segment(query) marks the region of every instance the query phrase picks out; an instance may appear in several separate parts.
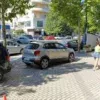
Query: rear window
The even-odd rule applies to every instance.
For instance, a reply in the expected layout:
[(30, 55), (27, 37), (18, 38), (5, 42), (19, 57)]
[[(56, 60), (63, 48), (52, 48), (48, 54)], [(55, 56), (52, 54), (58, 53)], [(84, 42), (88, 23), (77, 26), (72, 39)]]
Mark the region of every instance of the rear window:
[(33, 43), (29, 44), (28, 45), (26, 48), (29, 49), (38, 49), (39, 48), (39, 44)]

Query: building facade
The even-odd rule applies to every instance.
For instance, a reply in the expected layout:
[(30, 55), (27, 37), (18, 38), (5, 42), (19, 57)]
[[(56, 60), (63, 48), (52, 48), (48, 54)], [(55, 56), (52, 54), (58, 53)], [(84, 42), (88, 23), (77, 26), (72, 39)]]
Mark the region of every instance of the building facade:
[(49, 6), (50, 0), (30, 0), (31, 3), (34, 4), (34, 7), (30, 9), (27, 11), (26, 10), (27, 14), (23, 16), (19, 16), (13, 20), (13, 22), (12, 29), (16, 30), (21, 29), (23, 29), (25, 32), (34, 36), (34, 34), (38, 32), (39, 34), (43, 33), (46, 19), (46, 16), (49, 11)]
[[(11, 34), (11, 29), (10, 24), (6, 22), (5, 24), (6, 34)], [(2, 22), (0, 20), (0, 39), (3, 38), (2, 27)]]

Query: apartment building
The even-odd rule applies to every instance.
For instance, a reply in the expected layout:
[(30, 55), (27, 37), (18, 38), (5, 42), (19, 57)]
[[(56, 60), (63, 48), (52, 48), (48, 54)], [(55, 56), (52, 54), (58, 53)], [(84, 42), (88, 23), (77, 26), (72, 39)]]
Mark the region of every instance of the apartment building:
[(49, 11), (49, 4), (51, 0), (30, 0), (31, 3), (34, 4), (34, 7), (26, 11), (28, 13), (26, 15), (22, 16), (20, 16), (14, 19), (13, 22), (12, 28), (16, 30), (19, 29), (23, 29), (25, 32), (34, 36), (34, 34), (38, 32), (39, 34), (43, 33), (45, 24), (46, 16)]

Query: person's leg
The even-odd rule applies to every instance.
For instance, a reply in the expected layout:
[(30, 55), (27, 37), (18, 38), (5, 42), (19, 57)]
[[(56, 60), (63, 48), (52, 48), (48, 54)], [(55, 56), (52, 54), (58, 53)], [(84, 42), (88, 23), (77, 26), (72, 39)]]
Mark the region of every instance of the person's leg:
[(98, 69), (98, 64), (99, 58), (97, 58), (95, 59), (94, 68), (92, 69), (96, 70), (97, 67)]

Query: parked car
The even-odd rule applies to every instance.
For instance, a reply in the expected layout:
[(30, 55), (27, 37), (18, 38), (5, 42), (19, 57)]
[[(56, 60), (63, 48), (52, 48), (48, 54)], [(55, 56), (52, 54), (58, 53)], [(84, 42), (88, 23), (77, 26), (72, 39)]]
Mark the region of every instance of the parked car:
[(66, 60), (70, 61), (70, 62), (75, 60), (75, 55), (74, 50), (66, 47), (62, 44), (57, 42), (56, 40), (56, 42), (52, 40), (51, 41), (49, 40), (45, 41), (47, 40), (43, 41), (41, 41), (33, 42), (29, 44), (25, 47), (24, 52), (23, 50), (22, 60), (26, 65), (30, 65), (34, 63), (38, 65), (43, 69), (47, 68), (49, 65), (51, 61), (55, 61)]
[[(74, 49), (74, 51), (77, 51), (78, 49), (78, 40), (67, 40), (69, 41), (63, 40), (58, 40), (58, 42), (66, 46), (66, 47)], [(80, 45), (80, 49), (84, 48), (83, 47), (81, 43)]]
[(42, 36), (35, 36), (34, 35), (33, 40), (44, 40)]
[[(23, 46), (19, 44), (16, 42), (9, 40), (7, 40), (7, 49), (10, 55), (11, 54), (23, 53), (23, 50), (25, 46)], [(2, 44), (3, 42), (4, 41), (0, 41)]]
[(31, 35), (25, 34), (27, 35), (21, 35), (28, 38), (29, 39), (33, 39), (32, 35)]
[(9, 54), (16, 54), (21, 53), (22, 55), (24, 47), (21, 45), (15, 42), (11, 41), (7, 41), (7, 47)]
[(71, 41), (72, 37), (73, 36), (67, 36), (64, 38), (69, 39), (70, 39)]
[(33, 41), (33, 39), (29, 39), (29, 38), (25, 36), (22, 36), (18, 38), (15, 40), (19, 43), (27, 44)]
[(11, 71), (11, 68), (10, 59), (9, 55), (7, 51), (2, 45), (1, 43), (0, 45), (0, 81), (3, 79), (4, 75), (5, 74)]

